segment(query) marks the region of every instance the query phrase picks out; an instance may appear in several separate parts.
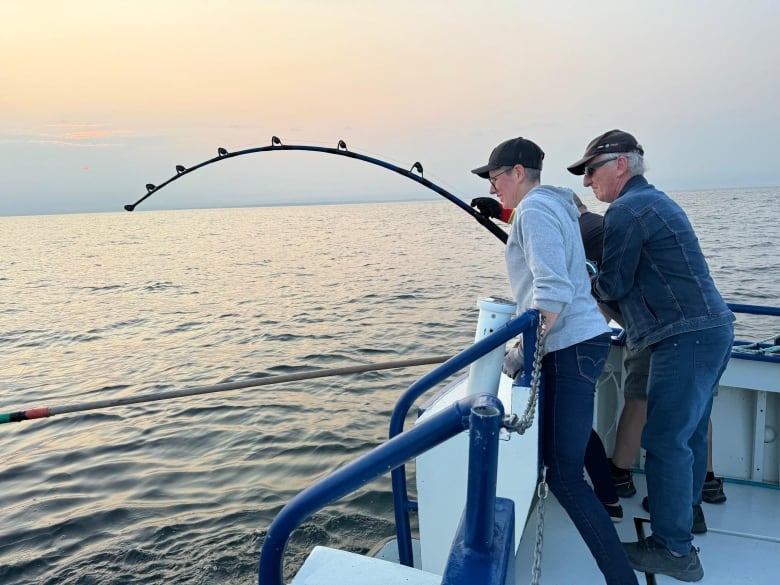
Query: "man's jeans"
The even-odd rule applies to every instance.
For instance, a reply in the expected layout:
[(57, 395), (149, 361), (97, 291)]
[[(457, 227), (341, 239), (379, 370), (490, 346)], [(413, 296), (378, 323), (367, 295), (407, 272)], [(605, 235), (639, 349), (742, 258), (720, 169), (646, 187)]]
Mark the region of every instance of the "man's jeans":
[(653, 535), (658, 542), (673, 552), (687, 555), (691, 550), (692, 505), (701, 503), (701, 491), (706, 474), (708, 449), (707, 434), (714, 393), (729, 358), (733, 341), (733, 324), (727, 324), (713, 328), (675, 335), (650, 346), (652, 352), (648, 388), (647, 421), (642, 434), (642, 446), (646, 451), (645, 465)]
[(638, 584), (637, 579), (606, 510), (585, 480), (583, 469), (586, 446), (592, 429), (594, 405), (595, 383), (603, 369), (610, 346), (610, 334), (605, 334), (590, 340), (547, 354), (542, 363), (544, 381), (542, 434), (544, 461), (548, 468), (547, 479), (550, 489), (572, 520), (591, 552), (609, 585)]

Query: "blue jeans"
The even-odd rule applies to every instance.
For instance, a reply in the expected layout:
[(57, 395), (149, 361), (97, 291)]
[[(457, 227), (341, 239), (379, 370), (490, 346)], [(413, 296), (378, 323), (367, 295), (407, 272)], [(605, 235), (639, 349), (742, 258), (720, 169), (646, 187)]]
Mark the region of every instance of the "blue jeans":
[(592, 430), (595, 386), (604, 366), (610, 346), (610, 334), (605, 334), (592, 339), (548, 354), (543, 358), (542, 367), (544, 383), (542, 442), (544, 462), (548, 467), (547, 478), (550, 489), (569, 516), (591, 552), (609, 585), (637, 585), (637, 579), (607, 512), (585, 479), (583, 470), (586, 447)]
[(708, 450), (707, 433), (713, 398), (719, 380), (727, 364), (733, 341), (733, 324), (728, 324), (708, 329), (675, 335), (650, 346), (651, 353), (648, 393), (647, 420), (642, 435), (642, 446), (646, 451), (645, 465), (653, 538), (671, 551), (681, 554), (689, 554), (692, 544), (692, 505), (701, 503), (701, 491), (706, 474)]

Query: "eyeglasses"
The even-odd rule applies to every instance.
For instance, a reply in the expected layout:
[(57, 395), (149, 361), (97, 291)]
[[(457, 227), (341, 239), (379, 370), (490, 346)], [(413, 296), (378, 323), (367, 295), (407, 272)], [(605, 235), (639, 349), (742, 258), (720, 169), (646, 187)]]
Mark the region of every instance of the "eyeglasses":
[(591, 177), (595, 172), (595, 170), (608, 163), (618, 159), (620, 157), (618, 156), (606, 159), (605, 159), (587, 166), (585, 167), (584, 172), (584, 176)]
[(495, 188), (497, 179), (502, 175), (507, 173), (513, 170), (513, 167), (510, 167), (493, 176), (488, 178), (489, 182)]

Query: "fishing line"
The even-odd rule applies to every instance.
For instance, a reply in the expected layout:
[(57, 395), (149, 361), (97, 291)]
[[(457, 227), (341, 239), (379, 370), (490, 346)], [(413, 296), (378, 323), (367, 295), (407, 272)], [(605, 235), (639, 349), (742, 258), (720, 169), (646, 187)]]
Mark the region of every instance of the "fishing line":
[(129, 212), (133, 212), (139, 204), (158, 191), (179, 178), (203, 167), (227, 159), (250, 154), (275, 151), (304, 151), (317, 152), (342, 156), (376, 165), (392, 171), (414, 181), (435, 192), (460, 208), (471, 216), (505, 244), (508, 237), (504, 230), (460, 199), (438, 185), (425, 178), (422, 164), (418, 160), (408, 170), (392, 163), (386, 161), (349, 150), (344, 140), (339, 140), (336, 148), (308, 145), (284, 145), (278, 137), (273, 135), (270, 146), (249, 148), (231, 152), (222, 147), (217, 148), (217, 156), (189, 167), (179, 164), (175, 166), (176, 174), (158, 185), (151, 183), (146, 184), (147, 193), (133, 203), (124, 205), (124, 209)]
[(101, 400), (70, 405), (51, 407), (41, 407), (7, 413), (0, 413), (0, 424), (35, 419), (52, 417), (58, 414), (66, 414), (132, 404), (136, 404), (233, 390), (319, 378), (345, 375), (389, 369), (402, 368), (442, 363), (448, 360), (452, 356), (435, 356), (429, 357), (344, 367), (290, 374), (175, 390), (143, 395)]

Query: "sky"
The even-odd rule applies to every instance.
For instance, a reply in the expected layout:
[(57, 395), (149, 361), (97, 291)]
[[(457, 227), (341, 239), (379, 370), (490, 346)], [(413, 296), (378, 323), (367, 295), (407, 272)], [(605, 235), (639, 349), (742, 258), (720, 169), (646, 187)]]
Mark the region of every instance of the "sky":
[[(780, 185), (780, 41), (780, 2), (769, 0), (535, 0), (397, 0), (382, 2), (367, 0), (133, 0), (1, 0), (0, 15), (0, 216), (117, 211), (146, 194), (146, 183), (158, 184), (175, 174), (175, 165), (191, 166), (216, 155), (218, 146), (231, 151), (269, 145), (273, 135), (285, 143), (334, 147), (342, 139), (351, 150), (407, 167), (421, 161), (426, 177), (466, 201), (488, 193), (488, 184), (468, 171), (485, 163), (493, 147), (507, 138), (522, 136), (536, 141), (546, 153), (543, 181), (590, 194), (564, 167), (578, 159), (593, 136), (616, 127), (633, 133), (644, 147), (649, 180), (665, 191)], [(306, 152), (271, 152), (225, 160), (182, 177), (147, 199), (138, 210), (371, 201), (435, 199), (438, 195), (387, 170), (346, 158)]]

